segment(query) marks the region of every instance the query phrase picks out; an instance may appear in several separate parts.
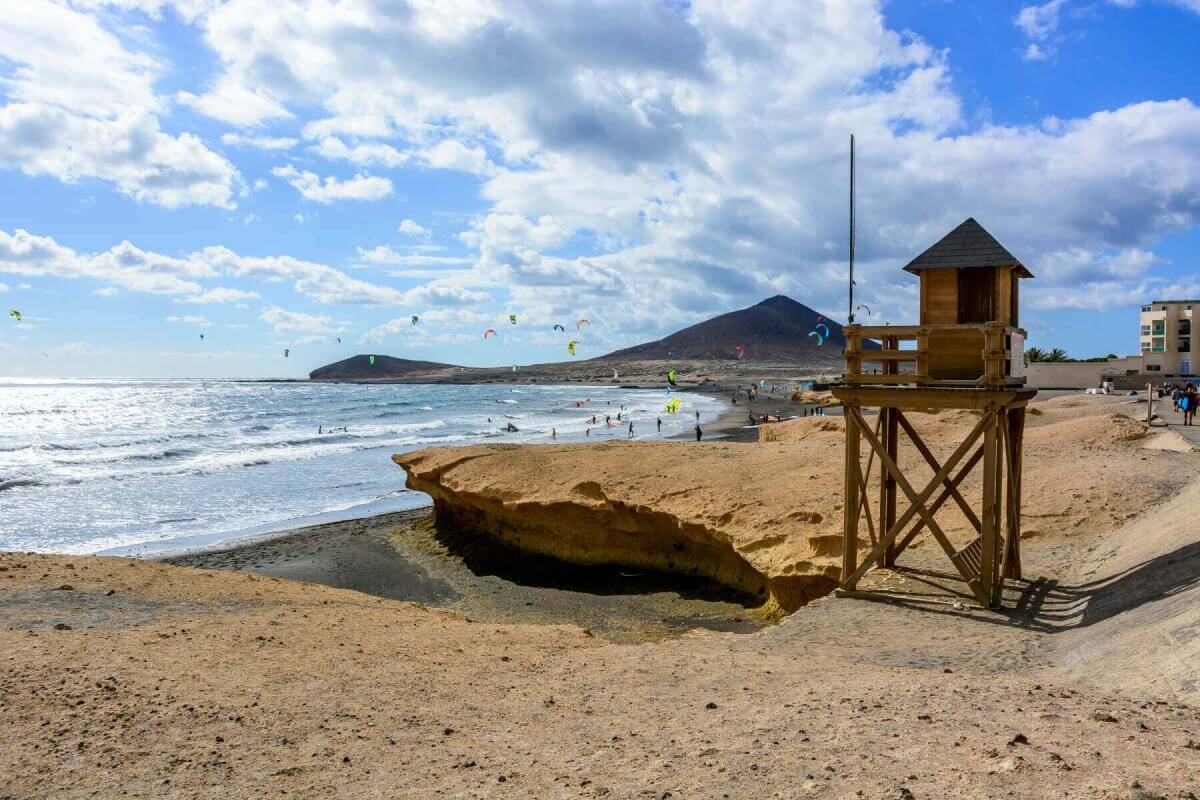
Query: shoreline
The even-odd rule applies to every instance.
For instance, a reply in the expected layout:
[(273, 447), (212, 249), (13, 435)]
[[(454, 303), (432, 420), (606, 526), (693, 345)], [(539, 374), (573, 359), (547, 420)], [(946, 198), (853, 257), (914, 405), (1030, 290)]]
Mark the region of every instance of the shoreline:
[(240, 540), (227, 546), (160, 555), (147, 561), (205, 570), (227, 570), (354, 591), (384, 599), (417, 603), (427, 608), (453, 611), (475, 621), (502, 624), (576, 625), (614, 642), (626, 644), (672, 638), (697, 628), (735, 633), (752, 633), (772, 622), (720, 584), (672, 574), (628, 571), (615, 566), (584, 568), (514, 550), (480, 538), (434, 528), (431, 505), (425, 507), (355, 519), (316, 524)]

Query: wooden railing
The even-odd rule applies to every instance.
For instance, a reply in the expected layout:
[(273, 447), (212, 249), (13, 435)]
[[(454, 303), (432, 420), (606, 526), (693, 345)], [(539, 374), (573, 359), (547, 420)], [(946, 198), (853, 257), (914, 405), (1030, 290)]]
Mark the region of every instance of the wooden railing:
[[(842, 379), (845, 384), (940, 384), (991, 387), (1023, 385), (1023, 330), (1000, 323), (960, 325), (871, 326), (849, 325), (844, 327), (846, 370)], [(861, 343), (867, 339), (879, 340), (883, 348), (878, 350), (864, 350)], [(863, 371), (863, 362), (880, 364), (878, 370)], [(901, 342), (915, 342), (915, 347), (901, 349)], [(901, 369), (904, 364), (912, 364), (909, 369)], [(1017, 360), (1013, 359), (1015, 348)]]

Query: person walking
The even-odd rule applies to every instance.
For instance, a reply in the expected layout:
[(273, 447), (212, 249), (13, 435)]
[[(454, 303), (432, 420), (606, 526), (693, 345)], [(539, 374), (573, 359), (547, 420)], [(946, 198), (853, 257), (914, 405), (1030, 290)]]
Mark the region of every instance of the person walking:
[(1194, 424), (1194, 420), (1197, 409), (1197, 405), (1200, 400), (1200, 393), (1198, 393), (1195, 384), (1189, 383), (1185, 391), (1182, 403), (1181, 404), (1185, 406), (1184, 411), (1184, 424), (1190, 426)]
[(628, 430), (628, 438), (634, 438), (634, 426), (632, 421), (629, 421)]
[(696, 423), (695, 427), (696, 441), (701, 442), (703, 433), (700, 425)]

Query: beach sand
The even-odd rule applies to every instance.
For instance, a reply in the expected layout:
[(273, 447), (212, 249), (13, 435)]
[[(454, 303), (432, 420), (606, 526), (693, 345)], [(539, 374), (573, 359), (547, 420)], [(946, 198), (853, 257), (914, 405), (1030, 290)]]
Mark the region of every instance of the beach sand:
[[(390, 550), (389, 528), (420, 525), (409, 516), (324, 526), (208, 558), (204, 569), (128, 559), (0, 553), (0, 794), (16, 797), (618, 797), (622, 798), (1191, 797), (1200, 785), (1200, 716), (1194, 666), (1200, 651), (1200, 553), (1193, 515), (1200, 502), (1196, 453), (1174, 451), (1097, 398), (1047, 402), (1030, 421), (1026, 501), (1037, 509), (1025, 545), (1027, 581), (1011, 586), (1004, 611), (823, 597), (757, 633), (698, 632), (629, 644), (616, 643), (576, 625), (503, 624), (381, 596), (253, 573), (271, 570), (387, 591), (394, 574), (434, 595), (456, 580), (415, 557), (420, 548)], [(775, 444), (835, 463), (828, 418), (779, 427)], [(924, 421), (951, 432), (962, 420)], [(768, 447), (728, 442), (717, 449)], [(915, 559), (937, 555), (921, 546)]]

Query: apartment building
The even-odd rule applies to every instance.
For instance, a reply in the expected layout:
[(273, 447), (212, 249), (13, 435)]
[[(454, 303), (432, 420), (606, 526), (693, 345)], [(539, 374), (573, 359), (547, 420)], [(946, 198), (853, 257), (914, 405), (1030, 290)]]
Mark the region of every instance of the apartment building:
[(1200, 367), (1200, 348), (1195, 343), (1192, 331), (1194, 309), (1200, 309), (1200, 300), (1155, 300), (1140, 308), (1140, 349), (1144, 359), (1144, 368), (1147, 373), (1160, 374), (1165, 377), (1193, 376)]

